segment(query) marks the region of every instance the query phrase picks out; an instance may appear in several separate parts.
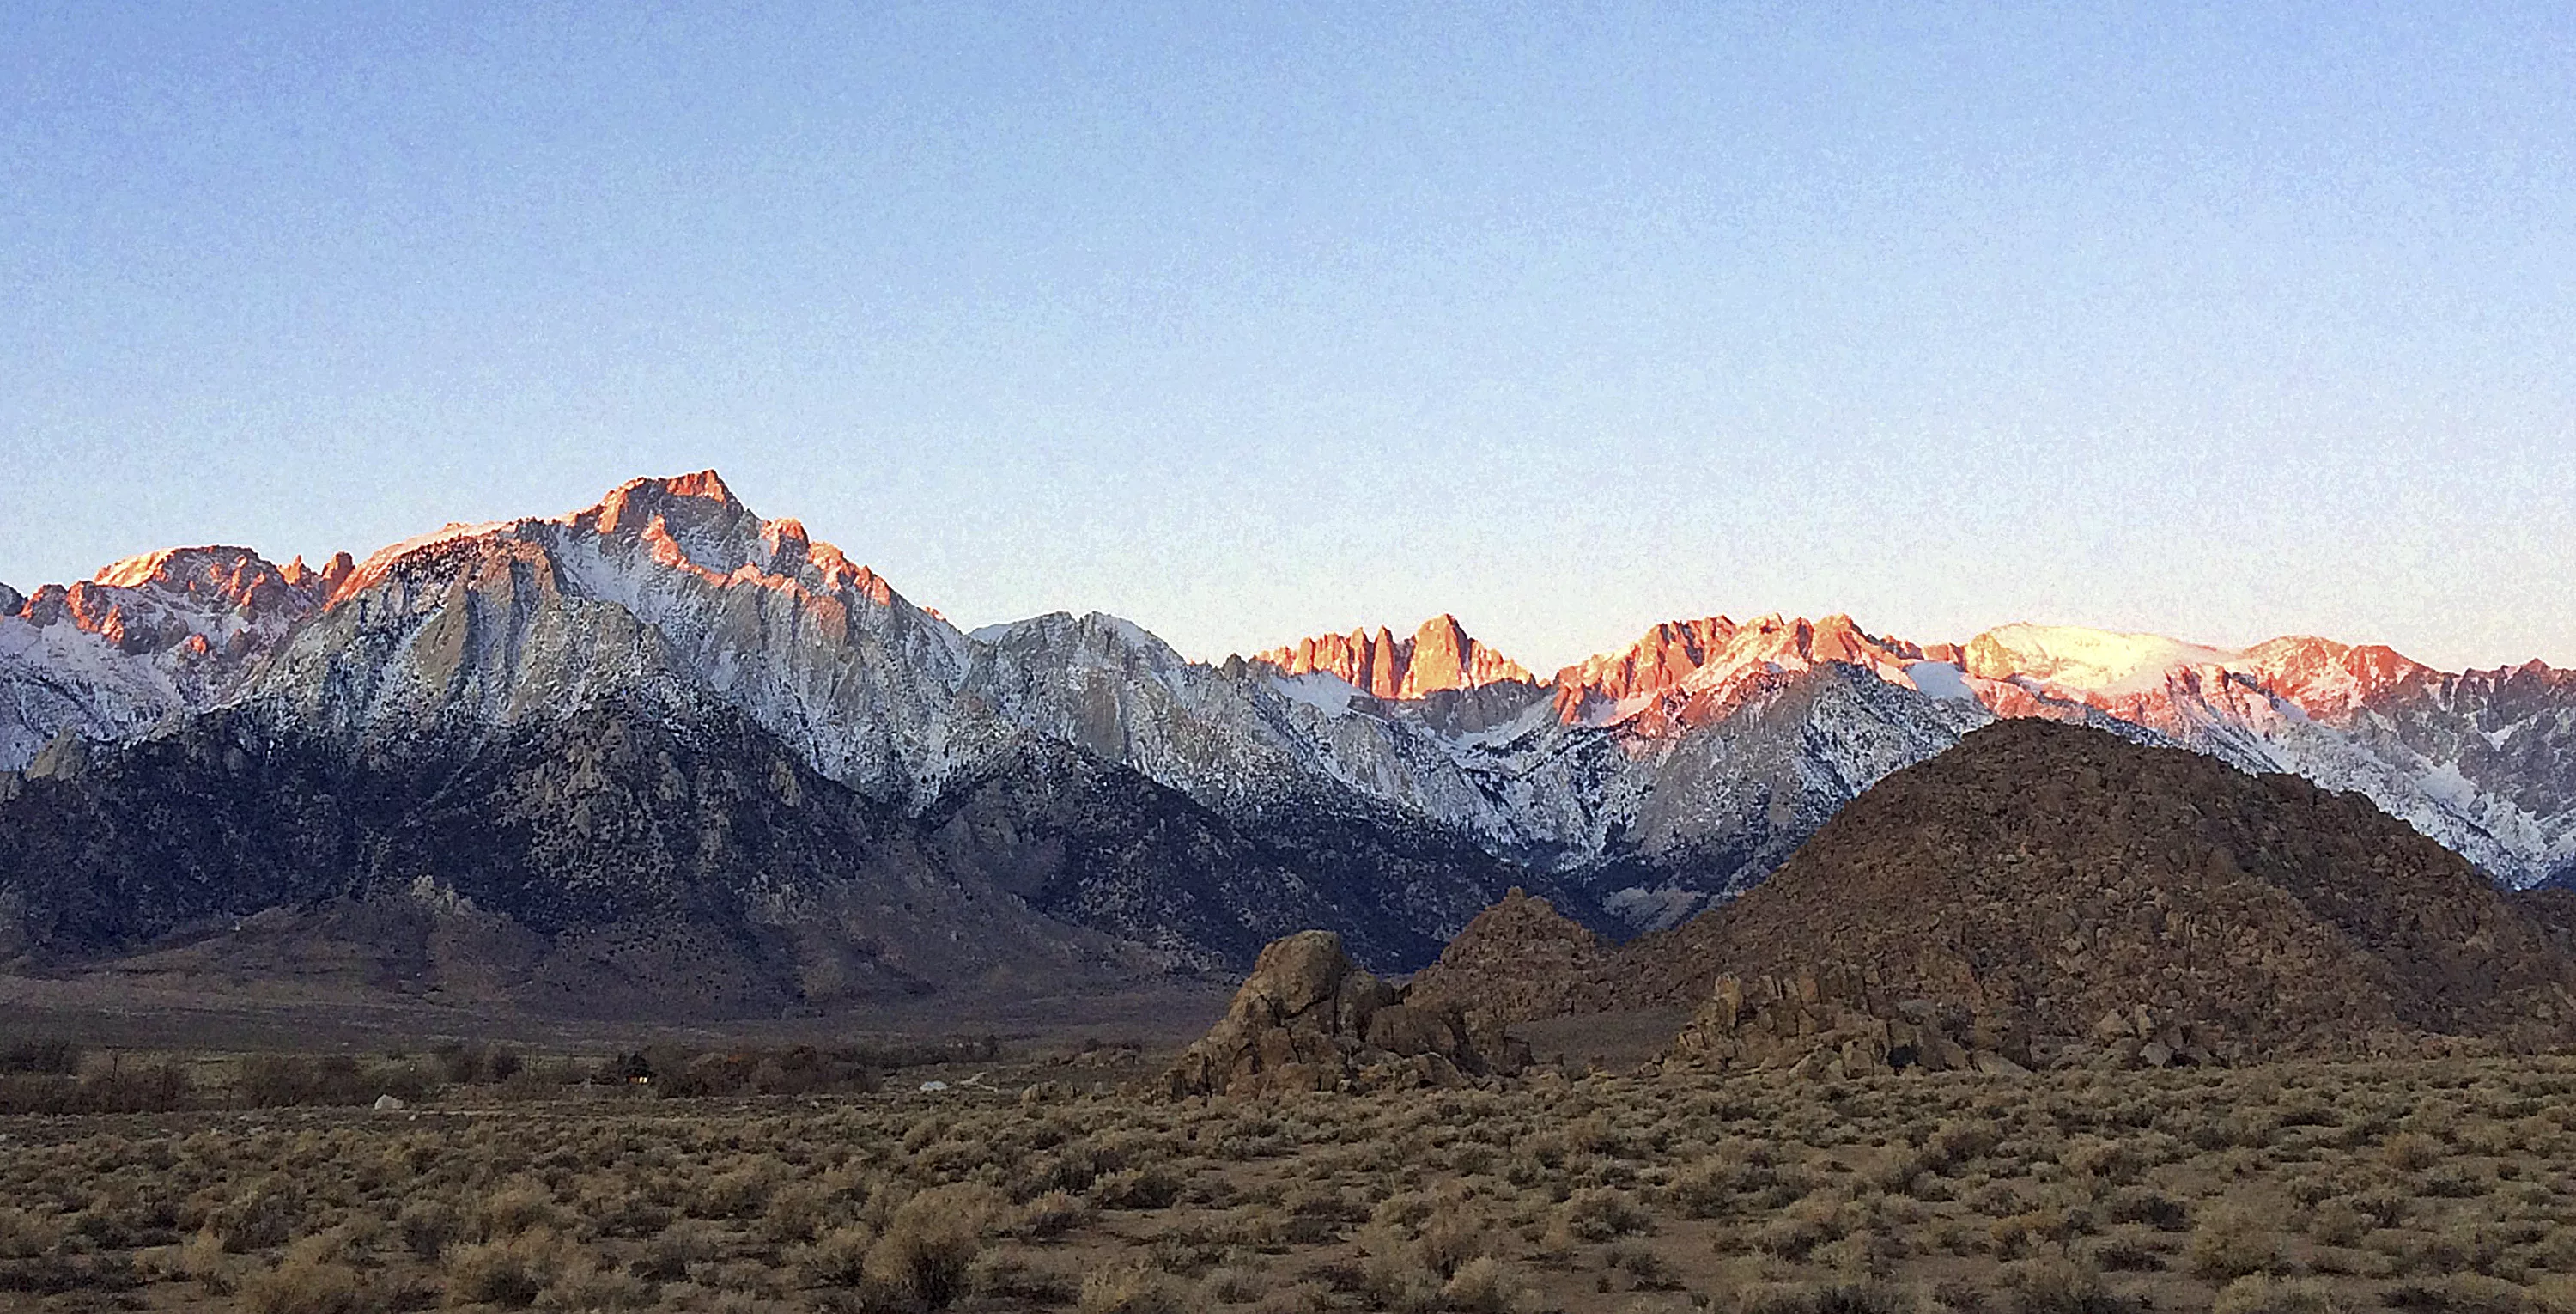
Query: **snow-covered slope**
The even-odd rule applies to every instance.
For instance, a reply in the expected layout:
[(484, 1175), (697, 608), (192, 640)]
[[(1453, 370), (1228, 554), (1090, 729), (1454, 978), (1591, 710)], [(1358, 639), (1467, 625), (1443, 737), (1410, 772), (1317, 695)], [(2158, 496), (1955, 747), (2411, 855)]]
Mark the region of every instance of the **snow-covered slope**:
[(2146, 693), (2161, 687), (2172, 671), (2200, 666), (2222, 665), (2243, 656), (2155, 635), (2122, 633), (2067, 627), (2021, 624), (1998, 628), (1978, 636), (1966, 646), (1966, 671), (1983, 678), (2014, 681), (2093, 697), (2110, 698)]
[(345, 554), (317, 572), (298, 559), (281, 569), (247, 548), (215, 546), (164, 550), (114, 563), (86, 582), (40, 587), (31, 597), (0, 588), (0, 770), (23, 769), (50, 739), (67, 732), (91, 740), (116, 741), (135, 737), (173, 716), (209, 707), (233, 693), (296, 624), (317, 610), (352, 568)]
[(733, 705), (801, 752), (824, 774), (880, 796), (898, 796), (947, 749), (951, 707), (975, 644), (791, 521), (752, 515), (711, 472), (677, 479), (630, 481), (597, 505), (569, 516), (455, 529), (381, 551), (357, 568), (328, 611), (297, 631), (240, 700), (281, 711), (308, 725), (359, 737), (465, 732), (569, 712), (616, 690), (681, 705), (708, 698)]

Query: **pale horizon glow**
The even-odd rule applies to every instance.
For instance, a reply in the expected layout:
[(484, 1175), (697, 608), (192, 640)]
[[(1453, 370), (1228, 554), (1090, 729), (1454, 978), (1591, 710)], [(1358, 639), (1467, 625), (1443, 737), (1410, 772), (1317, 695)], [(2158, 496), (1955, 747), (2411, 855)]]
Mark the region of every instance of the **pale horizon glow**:
[(761, 515), (793, 518), (965, 629), (1059, 609), (1122, 615), (1202, 660), (1441, 614), (1541, 674), (1628, 643), (1663, 619), (1847, 613), (1872, 633), (1949, 643), (2016, 621), (2155, 633), (2230, 650), (2289, 633), (2382, 644), (2446, 670), (2576, 655), (2576, 20), (2542, 3), (2438, 12), (2316, 5), (1962, 11), (1751, 4), (1579, 13), (1345, 6), (1021, 8), (900, 4), (830, 17), (514, 7), (91, 6), (0, 15), (0, 287), (1, 580), (28, 592), (161, 547), (223, 542), (316, 562), (463, 522), (570, 513), (630, 477), (714, 468)]

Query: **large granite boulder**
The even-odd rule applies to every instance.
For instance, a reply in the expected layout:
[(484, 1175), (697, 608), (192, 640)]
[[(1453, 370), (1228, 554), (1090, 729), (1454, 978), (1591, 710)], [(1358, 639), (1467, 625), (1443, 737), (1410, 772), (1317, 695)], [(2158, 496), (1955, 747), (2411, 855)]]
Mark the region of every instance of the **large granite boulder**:
[(1528, 1045), (1506, 1033), (1499, 1018), (1456, 1006), (1408, 1004), (1405, 992), (1352, 963), (1335, 933), (1306, 930), (1266, 945), (1222, 1021), (1185, 1051), (1165, 1076), (1173, 1097), (1462, 1085), (1478, 1077), (1510, 1075), (1528, 1063)]

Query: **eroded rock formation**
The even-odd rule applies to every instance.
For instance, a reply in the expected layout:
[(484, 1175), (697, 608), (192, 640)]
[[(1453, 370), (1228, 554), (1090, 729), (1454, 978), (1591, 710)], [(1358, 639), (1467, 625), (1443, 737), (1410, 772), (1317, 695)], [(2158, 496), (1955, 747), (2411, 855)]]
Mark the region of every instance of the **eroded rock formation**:
[(1499, 1019), (1470, 1009), (1406, 1003), (1406, 992), (1353, 964), (1335, 933), (1305, 930), (1266, 946), (1222, 1021), (1185, 1052), (1165, 1076), (1174, 1097), (1465, 1085), (1471, 1078), (1512, 1074), (1528, 1063), (1528, 1046), (1505, 1032)]
[(1721, 977), (1712, 996), (1675, 1039), (1671, 1060), (1727, 1070), (1792, 1068), (1815, 1075), (1839, 1078), (1918, 1068), (1929, 1071), (2025, 1072), (2031, 1059), (2028, 1035), (2014, 1016), (1952, 1001), (1891, 997), (1883, 980), (1864, 970), (1840, 967), (1793, 976)]

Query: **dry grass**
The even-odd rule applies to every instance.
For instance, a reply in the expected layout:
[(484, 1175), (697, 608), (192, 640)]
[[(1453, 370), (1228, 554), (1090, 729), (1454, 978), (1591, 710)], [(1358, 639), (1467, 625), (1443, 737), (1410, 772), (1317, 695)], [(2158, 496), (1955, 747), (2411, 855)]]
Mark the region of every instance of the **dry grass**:
[[(1543, 1075), (1508, 1088), (1179, 1105), (1015, 1080), (1006, 1093), (957, 1089), (695, 1100), (534, 1098), (452, 1111), (279, 1110), (9, 1117), (0, 1131), (0, 1306), (309, 1312), (431, 1308), (764, 1311), (1072, 1310), (1536, 1314), (1540, 1311), (1989, 1311), (2576, 1310), (2576, 1060), (2305, 1064), (2228, 1072), (2056, 1073), (2016, 1080), (1921, 1074), (1826, 1085), (1770, 1077)], [(546, 1061), (440, 1054), (448, 1071), (513, 1081)]]

